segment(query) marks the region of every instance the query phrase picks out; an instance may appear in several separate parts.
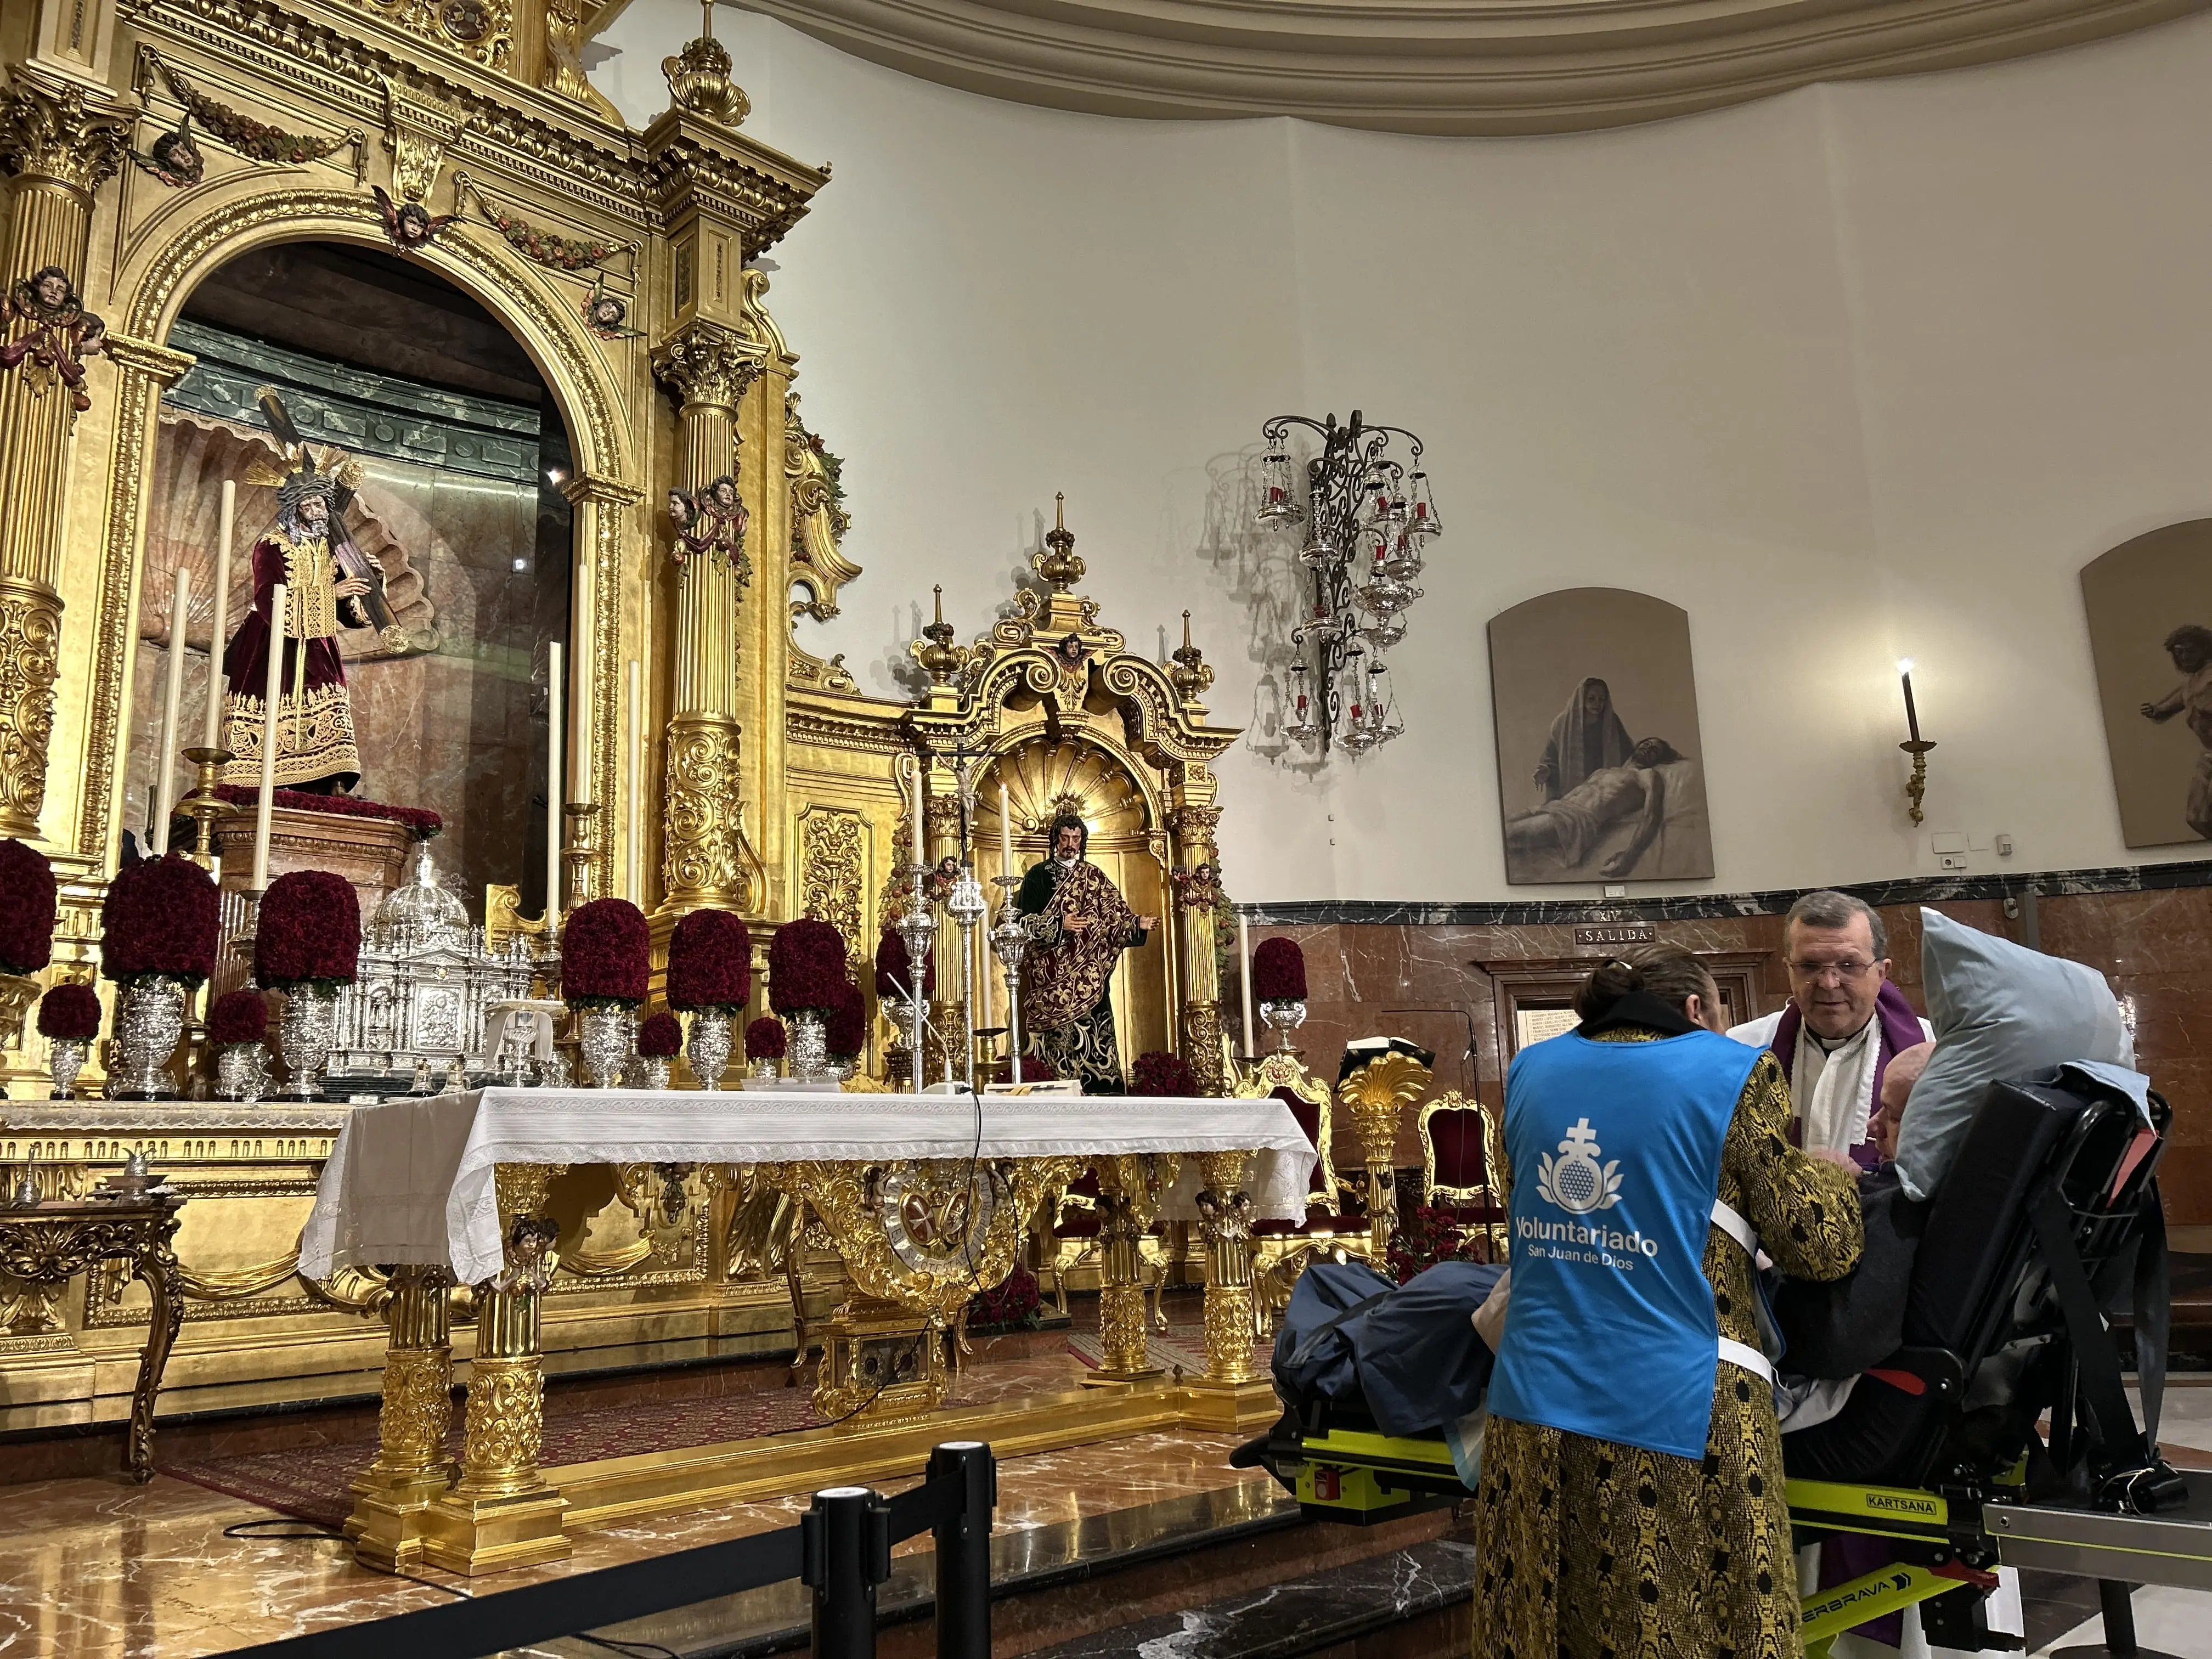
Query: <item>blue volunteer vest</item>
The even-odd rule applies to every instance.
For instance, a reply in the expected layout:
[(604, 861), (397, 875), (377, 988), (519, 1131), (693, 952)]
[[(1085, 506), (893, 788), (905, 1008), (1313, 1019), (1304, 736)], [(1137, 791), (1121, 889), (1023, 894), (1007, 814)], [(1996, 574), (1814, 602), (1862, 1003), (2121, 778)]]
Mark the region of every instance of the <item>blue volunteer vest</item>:
[(1711, 1285), (1701, 1271), (1728, 1125), (1760, 1051), (1706, 1030), (1645, 1042), (1598, 1042), (1571, 1032), (1524, 1048), (1510, 1065), (1506, 1094), (1505, 1143), (1511, 1168), (1511, 1294), (1488, 1402), (1492, 1414), (1686, 1458), (1703, 1459), (1706, 1447), (1717, 1359), (1718, 1328)]

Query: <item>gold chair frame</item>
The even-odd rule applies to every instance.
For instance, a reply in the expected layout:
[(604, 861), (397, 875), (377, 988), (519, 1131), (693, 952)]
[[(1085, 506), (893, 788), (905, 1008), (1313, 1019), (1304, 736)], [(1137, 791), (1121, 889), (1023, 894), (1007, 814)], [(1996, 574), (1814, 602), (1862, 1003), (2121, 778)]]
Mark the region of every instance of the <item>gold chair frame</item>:
[[(1425, 1205), (1433, 1206), (1439, 1197), (1453, 1203), (1502, 1209), (1495, 1179), (1502, 1152), (1498, 1120), (1486, 1102), (1450, 1091), (1423, 1104), (1416, 1121), (1422, 1148)], [(1474, 1111), (1480, 1120), (1485, 1179), (1468, 1188), (1441, 1184), (1437, 1178), (1437, 1158), (1431, 1123), (1431, 1117), (1444, 1110)], [(1492, 1220), (1478, 1224), (1494, 1260), (1501, 1259), (1503, 1223)]]
[[(1338, 1261), (1370, 1255), (1369, 1230), (1364, 1226), (1343, 1231), (1312, 1231), (1300, 1236), (1254, 1236), (1250, 1242), (1254, 1268), (1255, 1334), (1263, 1338), (1273, 1330), (1306, 1265), (1323, 1256)], [(1268, 1054), (1240, 1076), (1233, 1095), (1239, 1099), (1267, 1098), (1285, 1087), (1316, 1109), (1316, 1149), (1324, 1186), (1308, 1194), (1307, 1206), (1342, 1217), (1341, 1203), (1357, 1192), (1338, 1175), (1334, 1160), (1334, 1098), (1330, 1086), (1310, 1075), (1295, 1054)]]

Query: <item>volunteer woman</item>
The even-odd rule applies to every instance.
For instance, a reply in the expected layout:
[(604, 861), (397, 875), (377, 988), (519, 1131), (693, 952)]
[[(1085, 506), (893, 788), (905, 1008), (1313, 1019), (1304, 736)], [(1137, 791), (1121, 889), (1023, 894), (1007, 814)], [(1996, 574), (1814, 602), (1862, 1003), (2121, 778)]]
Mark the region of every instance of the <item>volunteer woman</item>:
[(1474, 1652), (1478, 1659), (1593, 1659), (1670, 1655), (1763, 1659), (1802, 1653), (1780, 1438), (1753, 1316), (1753, 1241), (1791, 1275), (1827, 1280), (1849, 1272), (1861, 1251), (1861, 1218), (1851, 1175), (1790, 1146), (1787, 1082), (1771, 1055), (1729, 1041), (1713, 979), (1686, 950), (1655, 945), (1599, 966), (1577, 995), (1577, 1030), (1522, 1049), (1507, 1078), (1504, 1147), (1512, 1243), (1510, 1303), (1492, 1383), (1480, 1494)]

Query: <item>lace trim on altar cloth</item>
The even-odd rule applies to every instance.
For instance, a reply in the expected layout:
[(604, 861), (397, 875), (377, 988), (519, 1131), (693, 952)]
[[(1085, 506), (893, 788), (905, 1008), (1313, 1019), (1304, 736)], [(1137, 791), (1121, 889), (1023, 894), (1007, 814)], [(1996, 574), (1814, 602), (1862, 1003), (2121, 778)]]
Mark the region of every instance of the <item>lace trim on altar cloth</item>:
[[(287, 694), (279, 701), (276, 787), (284, 787), (361, 769), (347, 688), (340, 683), (307, 691), (303, 700)], [(234, 757), (223, 769), (223, 781), (258, 788), (261, 779), (264, 712), (262, 698), (233, 691), (225, 696), (226, 742)]]

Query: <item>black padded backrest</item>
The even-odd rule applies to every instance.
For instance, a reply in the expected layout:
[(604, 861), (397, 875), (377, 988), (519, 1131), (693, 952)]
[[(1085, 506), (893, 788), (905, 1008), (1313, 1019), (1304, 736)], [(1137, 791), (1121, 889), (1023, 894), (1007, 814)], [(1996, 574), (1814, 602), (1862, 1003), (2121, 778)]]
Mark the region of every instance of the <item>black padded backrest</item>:
[(2075, 1095), (2010, 1083), (1991, 1084), (1931, 1205), (1917, 1253), (1903, 1329), (1907, 1345), (1949, 1349), (1971, 1370), (1990, 1338), (1993, 1314), (2009, 1303), (2031, 1246), (2028, 1199), (2051, 1170), (2051, 1162), (2085, 1106)]

